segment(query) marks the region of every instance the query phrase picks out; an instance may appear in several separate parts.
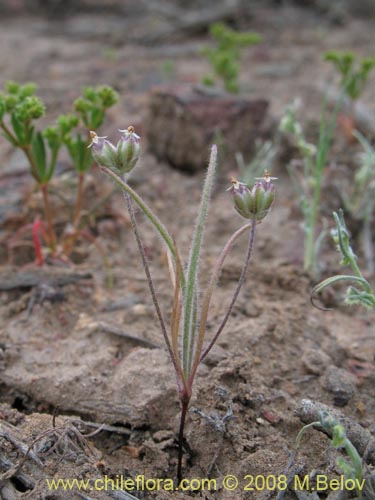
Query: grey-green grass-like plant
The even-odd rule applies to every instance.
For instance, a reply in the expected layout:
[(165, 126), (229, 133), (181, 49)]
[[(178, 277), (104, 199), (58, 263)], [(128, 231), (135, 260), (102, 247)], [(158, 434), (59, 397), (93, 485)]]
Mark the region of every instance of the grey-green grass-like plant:
[(375, 494), (369, 481), (364, 480), (364, 471), (363, 460), (355, 447), (346, 435), (346, 431), (343, 425), (338, 422), (338, 420), (327, 411), (322, 411), (319, 416), (319, 420), (311, 423), (303, 427), (298, 434), (296, 440), (296, 448), (298, 449), (300, 445), (302, 437), (306, 430), (312, 427), (318, 427), (323, 428), (325, 432), (331, 436), (332, 444), (335, 449), (344, 449), (349, 459), (347, 460), (341, 456), (337, 457), (336, 462), (337, 467), (341, 470), (345, 478), (353, 480), (357, 491), (358, 497), (362, 499), (362, 494), (366, 486), (366, 492), (371, 500), (375, 499)]
[(351, 189), (342, 189), (340, 190), (344, 206), (346, 212), (349, 212), (352, 218), (361, 224), (361, 242), (367, 270), (372, 275), (375, 270), (374, 253), (372, 240), (373, 238), (373, 231), (372, 227), (375, 208), (375, 149), (367, 139), (357, 131), (353, 131), (353, 136), (358, 140), (362, 147), (362, 151), (356, 155), (358, 167), (351, 182)]
[[(274, 199), (274, 187), (268, 172), (251, 187), (234, 179), (230, 188), (236, 210), (247, 222), (232, 234), (223, 248), (213, 268), (209, 283), (203, 294), (199, 289), (200, 275), (200, 258), (209, 206), (217, 165), (217, 146), (212, 147), (208, 166), (188, 259), (185, 266), (174, 239), (153, 211), (128, 183), (129, 175), (138, 160), (140, 152), (140, 138), (135, 133), (133, 127), (129, 127), (123, 134), (116, 146), (103, 137), (99, 137), (92, 131), (92, 153), (104, 173), (108, 175), (123, 191), (149, 287), (165, 343), (175, 371), (181, 408), (178, 442), (179, 446), (177, 476), (178, 483), (182, 478), (182, 464), (185, 423), (191, 397), (193, 384), (199, 364), (206, 358), (228, 321), (244, 280), (252, 252), (257, 224), (268, 214)], [(151, 223), (166, 245), (171, 278), (174, 287), (172, 308), (169, 324), (165, 321), (151, 275), (142, 240), (135, 217), (134, 204), (138, 206)], [(231, 249), (241, 235), (248, 233), (248, 244), (243, 266), (236, 286), (224, 316), (210, 340), (205, 344), (206, 329), (211, 300), (226, 258)]]
[(297, 118), (298, 101), (288, 107), (279, 125), (280, 131), (292, 135), (302, 159), (302, 166), (298, 163), (288, 165), (287, 169), (298, 197), (303, 218), (304, 242), (304, 269), (314, 276), (318, 275), (319, 252), (325, 233), (324, 229), (317, 235), (317, 227), (319, 216), (322, 183), (328, 154), (333, 135), (338, 107), (334, 110), (330, 119), (327, 118), (326, 108), (324, 103), (320, 122), (318, 142), (316, 146), (307, 141), (301, 124)]
[(334, 211), (333, 215), (336, 226), (331, 232), (333, 238), (338, 250), (342, 256), (341, 265), (350, 266), (354, 274), (352, 275), (338, 275), (325, 279), (314, 287), (311, 293), (312, 301), (316, 294), (320, 293), (326, 288), (333, 285), (338, 282), (352, 282), (357, 286), (351, 285), (346, 290), (345, 302), (350, 305), (356, 304), (372, 310), (375, 306), (375, 295), (370, 284), (364, 277), (357, 263), (357, 258), (350, 244), (350, 240), (348, 231), (345, 222), (343, 211), (341, 209), (338, 213)]

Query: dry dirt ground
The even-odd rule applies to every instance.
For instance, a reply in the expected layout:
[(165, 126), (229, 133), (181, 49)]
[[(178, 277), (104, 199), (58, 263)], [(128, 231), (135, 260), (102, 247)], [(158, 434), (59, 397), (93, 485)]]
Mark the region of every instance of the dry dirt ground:
[[(179, 406), (172, 369), (163, 344), (120, 193), (115, 193), (91, 225), (109, 258), (114, 278), (114, 288), (107, 288), (107, 270), (95, 247), (83, 242), (76, 251), (76, 265), (66, 269), (48, 267), (41, 271), (24, 265), (33, 255), (29, 243), (14, 249), (15, 266), (8, 266), (3, 244), (1, 282), (47, 273), (48, 279), (79, 273), (86, 276), (80, 281), (58, 288), (57, 300), (42, 300), (43, 286), (18, 288), (0, 293), (0, 375), (0, 467), (3, 472), (19, 462), (35, 439), (35, 445), (19, 471), (1, 477), (2, 499), (88, 499), (127, 498), (118, 492), (48, 490), (45, 478), (95, 479), (123, 477), (175, 478)], [(327, 437), (314, 429), (307, 432), (297, 457), (292, 457), (297, 433), (303, 424), (295, 413), (304, 398), (327, 405), (350, 418), (352, 427), (360, 425), (370, 447), (374, 432), (374, 314), (342, 306), (334, 293), (330, 298), (335, 310), (325, 313), (312, 307), (310, 300), (311, 279), (301, 271), (302, 241), (298, 206), (293, 197), (284, 165), (290, 158), (281, 157), (273, 172), (279, 177), (274, 210), (259, 227), (250, 269), (230, 322), (198, 374), (185, 437), (190, 449), (183, 468), (185, 478), (217, 478), (217, 491), (177, 492), (131, 492), (138, 498), (214, 498), (219, 500), (276, 498), (278, 492), (265, 489), (244, 491), (245, 475), (313, 475), (319, 473), (337, 478), (336, 453)], [(150, 88), (170, 82), (197, 83), (208, 67), (198, 52), (206, 40), (205, 36), (149, 45), (127, 41), (127, 32), (117, 16), (84, 15), (59, 21), (28, 17), (11, 17), (0, 21), (0, 84), (8, 80), (35, 81), (49, 108), (48, 121), (64, 110), (84, 85), (109, 83), (120, 92), (120, 104), (111, 111), (105, 136), (133, 123), (142, 136)], [(317, 88), (334, 80), (331, 68), (320, 60), (322, 52), (329, 49), (350, 49), (369, 56), (374, 45), (373, 20), (353, 19), (338, 27), (308, 9), (258, 7), (247, 26), (262, 33), (265, 41), (247, 53), (241, 80), (246, 94), (269, 99), (275, 118), (296, 95), (304, 99), (303, 117), (315, 137), (321, 97)], [(190, 177), (167, 167), (145, 151), (132, 183), (161, 216), (186, 256), (188, 250), (203, 176)], [(10, 231), (31, 220), (41, 207), (22, 158), (0, 139), (1, 170), (0, 179), (2, 238), (8, 238)], [(229, 174), (237, 172), (234, 164), (223, 167), (211, 207), (202, 266), (205, 277), (228, 236), (241, 224), (225, 191)], [(159, 240), (142, 216), (138, 216), (164, 311), (171, 305), (170, 285), (165, 255)], [(237, 244), (226, 264), (211, 311), (209, 331), (217, 324), (240, 272), (245, 240)], [(335, 165), (340, 164), (350, 180), (353, 154), (343, 139), (336, 136), (330, 181), (335, 174)], [(102, 196), (113, 188), (93, 169), (88, 192), (90, 198)], [(321, 260), (324, 276), (339, 271), (338, 257), (328, 242)], [(222, 487), (222, 478), (229, 474), (239, 477), (241, 485), (233, 492)], [(374, 104), (374, 78), (363, 98), (365, 103)], [(327, 197), (322, 202), (327, 217), (338, 202)], [(56, 179), (53, 192), (64, 189), (66, 180)], [(147, 27), (132, 24), (130, 33), (144, 32)], [(292, 487), (282, 498), (297, 499)], [(319, 498), (304, 492), (298, 498)], [(105, 427), (92, 436), (83, 437), (97, 430), (104, 423)], [(61, 208), (59, 218), (63, 225), (65, 212)], [(330, 490), (319, 493), (325, 499)]]

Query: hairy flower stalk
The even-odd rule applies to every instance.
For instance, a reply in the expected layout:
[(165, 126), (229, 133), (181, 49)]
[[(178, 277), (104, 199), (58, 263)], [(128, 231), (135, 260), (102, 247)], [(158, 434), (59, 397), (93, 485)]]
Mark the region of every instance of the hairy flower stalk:
[[(230, 189), (236, 211), (248, 221), (231, 236), (221, 252), (213, 269), (212, 276), (200, 306), (199, 282), (200, 270), (199, 263), (211, 195), (217, 164), (217, 146), (212, 147), (206, 178), (204, 184), (190, 252), (186, 267), (184, 266), (174, 240), (154, 212), (128, 184), (127, 179), (130, 172), (134, 169), (140, 155), (140, 138), (135, 134), (133, 126), (123, 132), (122, 137), (115, 147), (106, 137), (99, 137), (92, 132), (92, 148), (94, 157), (100, 165), (103, 172), (110, 176), (123, 191), (151, 294), (167, 349), (175, 371), (181, 408), (180, 426), (178, 436), (179, 450), (178, 455), (177, 482), (182, 481), (182, 465), (185, 423), (191, 397), (194, 379), (200, 362), (206, 357), (226, 325), (242, 286), (250, 260), (254, 243), (256, 226), (264, 219), (269, 212), (273, 203), (275, 190), (268, 172), (251, 187), (234, 180)], [(170, 318), (169, 333), (157, 296), (134, 213), (133, 202), (141, 209), (165, 242), (170, 258), (170, 270), (174, 289), (172, 311)], [(223, 318), (211, 340), (204, 346), (208, 315), (212, 296), (226, 258), (234, 244), (244, 233), (248, 233), (248, 246), (243, 267), (238, 282)]]

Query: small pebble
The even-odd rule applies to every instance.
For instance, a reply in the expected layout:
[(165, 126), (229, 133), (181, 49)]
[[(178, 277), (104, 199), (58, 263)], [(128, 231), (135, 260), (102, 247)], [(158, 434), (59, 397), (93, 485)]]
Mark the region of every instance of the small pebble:
[(257, 419), (256, 417), (256, 422), (260, 425), (266, 425), (267, 423), (268, 422), (264, 419), (260, 417), (258, 417)]
[(320, 375), (325, 372), (326, 368), (332, 364), (331, 358), (324, 352), (320, 350), (311, 348), (305, 351), (302, 357), (302, 362), (305, 369), (307, 373), (310, 373), (316, 375)]
[(327, 371), (323, 380), (323, 387), (329, 392), (333, 395), (333, 402), (335, 406), (342, 407), (346, 405), (355, 393), (356, 389), (356, 377), (349, 373), (348, 371), (332, 366)]
[(174, 436), (172, 431), (166, 430), (161, 430), (156, 432), (155, 432), (152, 437), (153, 437), (153, 440), (158, 443), (169, 439), (173, 437)]

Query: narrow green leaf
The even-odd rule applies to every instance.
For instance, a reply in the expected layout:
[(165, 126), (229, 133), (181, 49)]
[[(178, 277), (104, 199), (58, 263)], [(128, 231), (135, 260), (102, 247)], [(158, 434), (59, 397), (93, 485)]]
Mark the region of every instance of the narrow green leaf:
[(360, 283), (365, 288), (369, 287), (369, 283), (363, 278), (357, 277), (358, 276), (346, 275), (336, 275), (336, 276), (328, 278), (324, 280), (320, 283), (314, 287), (311, 293), (312, 296), (322, 291), (329, 286), (341, 281), (352, 281)]
[(215, 144), (211, 150), (211, 154), (206, 179), (204, 184), (198, 216), (188, 263), (186, 285), (184, 292), (184, 317), (183, 340), (183, 367), (185, 375), (188, 376), (191, 368), (193, 346), (195, 339), (195, 331), (193, 331), (194, 319), (196, 312), (197, 288), (199, 269), (199, 261), (205, 226), (206, 219), (215, 175), (217, 160), (217, 148)]
[(85, 169), (85, 156), (87, 147), (85, 142), (82, 139), (81, 135), (78, 135), (76, 141), (76, 161), (77, 161), (76, 165), (76, 169), (80, 172), (84, 171)]
[(48, 181), (48, 176), (46, 158), (46, 153), (44, 141), (42, 134), (39, 131), (34, 137), (32, 144), (32, 154), (37, 172), (39, 182), (43, 183)]
[(18, 119), (15, 113), (11, 113), (11, 123), (15, 134), (18, 140), (19, 144), (24, 145), (25, 145), (25, 138), (26, 140), (25, 133), (24, 124)]
[(54, 173), (56, 165), (58, 155), (59, 149), (60, 151), (60, 146), (55, 146), (51, 151), (51, 157), (48, 169), (47, 168), (46, 179), (48, 183), (51, 179)]

